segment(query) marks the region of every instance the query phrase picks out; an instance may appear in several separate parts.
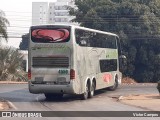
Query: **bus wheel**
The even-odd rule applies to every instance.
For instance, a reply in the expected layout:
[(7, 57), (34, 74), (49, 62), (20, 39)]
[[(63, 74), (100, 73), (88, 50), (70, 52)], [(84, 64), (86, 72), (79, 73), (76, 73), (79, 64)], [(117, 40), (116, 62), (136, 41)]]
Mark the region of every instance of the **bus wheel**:
[(84, 100), (88, 99), (89, 93), (89, 84), (87, 82), (85, 92), (81, 95), (82, 99), (83, 100)]
[(55, 98), (59, 99), (63, 97), (63, 94), (59, 94), (49, 93), (45, 93), (45, 95), (46, 99), (50, 100), (51, 99), (57, 99)]
[(116, 89), (118, 86), (118, 77), (116, 76), (114, 85), (108, 88), (108, 89), (112, 91), (116, 90)]
[(92, 85), (89, 92), (89, 96), (87, 97), (92, 98), (94, 96), (95, 88), (95, 82), (92, 82)]

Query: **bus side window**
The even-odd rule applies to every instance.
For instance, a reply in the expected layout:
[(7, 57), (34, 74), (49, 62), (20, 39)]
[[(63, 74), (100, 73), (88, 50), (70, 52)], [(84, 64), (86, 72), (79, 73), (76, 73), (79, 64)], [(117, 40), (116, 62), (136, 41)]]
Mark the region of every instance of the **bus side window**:
[(116, 49), (117, 48), (116, 43), (116, 38), (113, 36), (107, 35), (105, 40), (107, 41), (103, 43), (107, 43), (105, 44), (106, 46), (104, 47), (109, 48)]
[(78, 29), (76, 29), (76, 43), (80, 45), (81, 46), (88, 46), (89, 44), (89, 39), (90, 35), (89, 37), (89, 32)]

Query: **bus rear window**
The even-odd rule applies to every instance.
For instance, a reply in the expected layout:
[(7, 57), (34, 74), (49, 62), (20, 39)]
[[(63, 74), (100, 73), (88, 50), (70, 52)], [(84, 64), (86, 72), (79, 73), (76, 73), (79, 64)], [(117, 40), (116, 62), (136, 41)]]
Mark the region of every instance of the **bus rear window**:
[(33, 42), (40, 43), (57, 43), (68, 42), (70, 39), (70, 28), (68, 27), (64, 28), (66, 27), (61, 28), (63, 27), (50, 27), (44, 26), (46, 27), (32, 27), (31, 30), (31, 39)]

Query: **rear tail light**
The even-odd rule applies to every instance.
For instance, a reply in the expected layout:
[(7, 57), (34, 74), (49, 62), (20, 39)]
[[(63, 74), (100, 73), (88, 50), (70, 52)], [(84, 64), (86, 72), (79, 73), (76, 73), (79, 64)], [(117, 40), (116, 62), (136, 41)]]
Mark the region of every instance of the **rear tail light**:
[(70, 79), (75, 79), (75, 71), (76, 70), (72, 69), (70, 71)]
[(31, 77), (31, 69), (28, 69), (28, 78), (30, 81)]

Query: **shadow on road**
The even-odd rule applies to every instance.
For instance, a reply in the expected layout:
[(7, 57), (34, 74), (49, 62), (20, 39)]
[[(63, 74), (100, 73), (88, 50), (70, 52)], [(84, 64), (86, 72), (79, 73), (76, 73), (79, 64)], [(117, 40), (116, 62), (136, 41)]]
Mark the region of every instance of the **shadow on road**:
[[(81, 100), (81, 99), (80, 95), (73, 95), (63, 94), (65, 95), (61, 98), (58, 98), (47, 100), (43, 94), (33, 94), (29, 93), (28, 89), (26, 87), (25, 89), (15, 90), (8, 92), (1, 92), (0, 94), (0, 98), (2, 98), (8, 100), (12, 102), (68, 102), (72, 101)], [(108, 92), (108, 90), (106, 89), (100, 89), (102, 90), (97, 90), (96, 89), (95, 94), (93, 98), (95, 98), (99, 96), (99, 95), (103, 96), (104, 94)], [(92, 99), (87, 99), (90, 100)], [(114, 92), (113, 90), (112, 92)]]
[[(45, 99), (47, 98), (39, 100), (39, 102), (73, 102), (71, 101), (81, 100), (81, 96), (79, 95), (70, 95), (66, 94), (61, 98)], [(111, 91), (106, 88), (105, 89), (97, 90), (96, 89), (95, 94), (93, 98), (93, 99), (99, 96), (99, 95), (103, 96), (105, 94), (109, 91)], [(86, 100), (90, 100), (92, 99), (88, 99)], [(114, 92), (113, 90), (112, 92)]]

